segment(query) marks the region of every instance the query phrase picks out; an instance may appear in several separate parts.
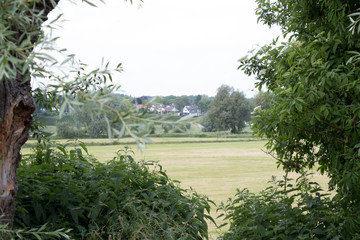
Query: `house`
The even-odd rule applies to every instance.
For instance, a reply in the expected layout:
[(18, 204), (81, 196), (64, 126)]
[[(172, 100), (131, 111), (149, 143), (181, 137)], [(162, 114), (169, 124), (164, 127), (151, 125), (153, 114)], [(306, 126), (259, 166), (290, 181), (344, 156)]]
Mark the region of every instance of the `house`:
[(183, 112), (183, 116), (184, 116), (192, 114), (198, 116), (200, 116), (201, 112), (198, 108), (198, 106), (196, 105), (186, 105), (185, 107), (184, 105)]
[(179, 110), (177, 109), (176, 108), (174, 104), (173, 103), (170, 107), (168, 104), (165, 108), (165, 112), (168, 113), (172, 113), (176, 115), (179, 115)]
[(153, 104), (149, 109), (150, 112), (158, 113), (161, 114), (165, 112), (165, 108), (161, 105), (157, 105)]

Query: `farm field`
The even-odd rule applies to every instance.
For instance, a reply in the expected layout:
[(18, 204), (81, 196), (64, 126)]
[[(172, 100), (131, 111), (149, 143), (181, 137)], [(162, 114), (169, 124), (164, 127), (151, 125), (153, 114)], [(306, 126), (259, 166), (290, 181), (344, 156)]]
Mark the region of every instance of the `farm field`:
[[(129, 145), (135, 153), (135, 159), (149, 161), (158, 161), (163, 167), (171, 178), (180, 181), (182, 186), (187, 188), (192, 187), (200, 193), (208, 196), (213, 200), (218, 203), (226, 200), (234, 195), (236, 188), (248, 188), (252, 191), (257, 192), (264, 188), (272, 175), (282, 178), (284, 172), (276, 167), (276, 161), (271, 157), (262, 151), (265, 141), (243, 141), (245, 142), (190, 143), (152, 144), (148, 144), (145, 151), (137, 150), (136, 145)], [(106, 161), (113, 158), (118, 150), (123, 148), (117, 145), (109, 145), (107, 146), (88, 146), (89, 153), (93, 155), (101, 161)], [(326, 185), (327, 178), (315, 174), (314, 179)]]
[[(135, 153), (135, 160), (157, 161), (162, 165), (171, 179), (180, 181), (183, 188), (194, 188), (198, 193), (206, 195), (217, 204), (230, 198), (234, 197), (237, 188), (249, 188), (251, 191), (258, 192), (266, 187), (268, 182), (274, 174), (279, 180), (284, 174), (281, 169), (277, 169), (275, 160), (260, 149), (264, 149), (265, 141), (218, 142), (202, 142), (207, 139), (193, 139), (192, 143), (182, 142), (190, 138), (182, 139), (178, 138), (168, 139), (159, 139), (152, 140), (162, 144), (147, 144), (145, 151), (138, 150), (135, 144), (128, 145)], [(93, 155), (100, 161), (106, 161), (112, 159), (117, 151), (124, 148), (126, 145), (91, 145), (87, 146), (89, 153)], [(326, 186), (327, 178), (315, 174), (314, 180), (319, 182), (324, 187)], [(215, 226), (210, 226), (210, 230), (213, 234), (216, 233)], [(29, 152), (30, 148), (24, 148), (23, 153)], [(219, 214), (214, 211), (211, 215), (215, 217)], [(212, 210), (216, 210), (215, 206)]]

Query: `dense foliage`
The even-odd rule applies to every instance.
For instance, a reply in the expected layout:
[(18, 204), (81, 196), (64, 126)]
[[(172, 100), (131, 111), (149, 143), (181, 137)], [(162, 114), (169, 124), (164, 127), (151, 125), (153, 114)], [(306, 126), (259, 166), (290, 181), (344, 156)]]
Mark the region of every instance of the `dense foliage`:
[[(303, 174), (294, 187), (285, 180), (278, 182), (258, 194), (251, 193), (247, 190), (238, 191), (237, 197), (221, 207), (230, 223), (229, 231), (223, 235), (223, 239), (360, 239), (360, 193), (358, 185), (360, 184), (359, 165), (360, 130), (359, 126), (360, 110), (360, 67), (358, 59), (360, 47), (360, 8), (360, 1), (329, 1), (281, 0), (275, 1), (257, 0), (258, 5), (257, 12), (260, 21), (270, 26), (279, 25), (288, 42), (279, 44), (277, 39), (255, 52), (252, 56), (241, 59), (240, 68), (250, 75), (256, 75), (258, 89), (267, 91), (259, 96), (259, 103), (254, 116), (254, 131), (258, 136), (268, 138), (267, 147), (271, 155), (275, 157), (286, 172), (293, 171)], [(320, 172), (330, 177), (330, 188), (336, 191), (335, 197), (325, 195), (315, 183), (310, 183), (304, 176), (304, 172), (313, 167), (319, 167)]]
[(11, 81), (21, 76), (24, 82), (30, 81), (30, 67), (36, 70), (40, 67), (36, 64), (34, 60), (36, 60), (47, 58), (47, 56), (34, 52), (33, 51), (34, 46), (38, 43), (45, 40), (44, 36), (40, 29), (40, 27), (47, 18), (46, 14), (55, 7), (58, 1), (27, 1), (12, 0), (8, 1), (1, 1), (0, 4), (0, 55), (0, 81)]
[(243, 93), (236, 91), (231, 87), (226, 85), (222, 85), (218, 90), (216, 95), (210, 106), (208, 111), (206, 115), (206, 119), (202, 122), (205, 131), (225, 131), (229, 130), (233, 133), (238, 133), (242, 131), (245, 127), (245, 122), (251, 120), (250, 113), (252, 109), (249, 100), (246, 99)]
[(205, 220), (211, 218), (207, 215), (210, 209), (208, 199), (192, 191), (182, 189), (176, 185), (156, 163), (135, 162), (130, 151), (126, 149), (118, 152), (118, 156), (106, 163), (101, 163), (84, 153), (87, 149), (81, 142), (69, 151), (65, 145), (59, 145), (55, 148), (47, 144), (39, 144), (34, 154), (27, 156), (25, 161), (18, 170), (19, 189), (18, 193), (15, 223), (19, 228), (40, 226), (47, 222), (46, 230), (54, 230), (60, 228), (73, 229), (68, 234), (75, 239), (200, 239), (207, 238), (207, 224)]
[(298, 178), (295, 187), (289, 179), (278, 181), (273, 178), (269, 187), (257, 194), (251, 193), (248, 189), (238, 190), (235, 199), (230, 199), (226, 204), (222, 205), (221, 210), (225, 210), (225, 219), (230, 220), (230, 224), (229, 231), (224, 234), (221, 239), (226, 240), (259, 239), (321, 239), (325, 240), (330, 239), (360, 239), (360, 232), (354, 233), (355, 226), (345, 224), (346, 220), (346, 215), (336, 200), (331, 199), (328, 195), (324, 193), (316, 183), (310, 182), (306, 175)]
[(259, 91), (255, 96), (252, 102), (254, 108), (257, 108), (256, 111), (261, 110), (265, 110), (271, 107), (271, 103), (273, 96), (270, 92), (267, 92)]
[(257, 86), (261, 89), (264, 85), (273, 96), (270, 108), (261, 112), (255, 119), (255, 132), (260, 136), (266, 136), (269, 140), (267, 146), (270, 152), (275, 156), (286, 171), (294, 171), (298, 172), (309, 167), (319, 166), (319, 170), (330, 177), (330, 186), (336, 189), (338, 193), (337, 197), (343, 200), (342, 206), (348, 215), (345, 224), (360, 226), (359, 214), (360, 210), (360, 167), (359, 163), (360, 157), (360, 67), (359, 62), (354, 60), (354, 52), (360, 52), (360, 36), (359, 31), (350, 31), (349, 27), (358, 22), (348, 16), (356, 13), (360, 7), (360, 2), (356, 0), (342, 1), (338, 0), (334, 1), (281, 0), (277, 1), (258, 0), (257, 13), (260, 21), (270, 26), (279, 25), (289, 41), (278, 45), (275, 40), (272, 44), (263, 47), (252, 56), (241, 60), (241, 68), (248, 74), (255, 74), (258, 80)]

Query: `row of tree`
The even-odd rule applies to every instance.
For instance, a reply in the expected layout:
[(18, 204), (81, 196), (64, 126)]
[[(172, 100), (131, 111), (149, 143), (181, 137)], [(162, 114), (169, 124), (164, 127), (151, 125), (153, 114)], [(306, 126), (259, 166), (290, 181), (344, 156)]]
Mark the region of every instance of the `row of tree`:
[[(196, 105), (201, 112), (205, 113), (208, 109), (210, 104), (214, 97), (210, 97), (206, 95), (184, 95), (180, 96), (170, 95), (168, 96), (155, 96), (157, 97), (149, 96), (145, 96), (134, 98), (131, 102), (135, 104), (145, 105), (149, 104), (151, 101), (151, 104), (156, 104), (164, 106), (169, 106), (174, 105), (176, 109), (178, 109), (180, 113), (181, 114), (182, 114), (183, 108), (188, 105)], [(121, 94), (122, 97), (127, 98), (131, 98), (130, 96), (122, 95)]]
[[(265, 94), (261, 92), (253, 99), (247, 99), (244, 94), (227, 85), (223, 85), (219, 88), (215, 97), (209, 97), (205, 95), (189, 96), (176, 96), (154, 97), (144, 96), (139, 98), (135, 98), (125, 95), (113, 94), (109, 95), (106, 104), (107, 107), (112, 108), (124, 113), (131, 111), (142, 110), (136, 108), (136, 105), (161, 104), (174, 105), (182, 110), (183, 106), (191, 104), (196, 104), (202, 113), (206, 113), (200, 122), (203, 126), (202, 130), (206, 132), (225, 131), (231, 131), (231, 133), (239, 133), (244, 129), (246, 122), (251, 121), (251, 113), (254, 107), (268, 102), (264, 97)], [(59, 108), (49, 108), (52, 113), (44, 107), (40, 107), (39, 103), (35, 114), (42, 120), (44, 120), (46, 125), (56, 125), (58, 136), (63, 138), (84, 137), (91, 137), (96, 138), (108, 136), (108, 124), (104, 116), (100, 114), (94, 115), (89, 109), (94, 108), (96, 103), (87, 103), (85, 107), (82, 105), (74, 105), (72, 111), (66, 110), (62, 118), (59, 119)], [(108, 116), (111, 125), (122, 125), (118, 122), (112, 123), (116, 118), (115, 114)], [(158, 121), (158, 125), (163, 120), (168, 122), (170, 118), (160, 118), (153, 115)], [(147, 131), (154, 133), (154, 127), (147, 127)], [(166, 133), (168, 131), (167, 123), (163, 129)], [(145, 119), (152, 115), (146, 114)], [(35, 100), (39, 100), (35, 94)], [(175, 121), (181, 117), (171, 120)]]

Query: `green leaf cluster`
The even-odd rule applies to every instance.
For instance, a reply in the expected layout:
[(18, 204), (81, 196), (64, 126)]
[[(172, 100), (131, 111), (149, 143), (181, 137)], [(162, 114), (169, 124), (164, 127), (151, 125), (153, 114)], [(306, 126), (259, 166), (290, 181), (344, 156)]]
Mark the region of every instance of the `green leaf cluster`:
[(279, 24), (288, 42), (278, 43), (278, 38), (272, 43), (261, 48), (251, 56), (241, 59), (239, 68), (249, 75), (254, 74), (258, 80), (257, 85), (259, 89), (264, 88), (273, 96), (270, 108), (259, 112), (254, 118), (254, 131), (259, 136), (269, 138), (267, 148), (276, 158), (279, 164), (287, 171), (293, 171), (300, 172), (304, 169), (317, 167), (321, 173), (326, 174), (330, 177), (330, 186), (338, 191), (338, 197), (343, 200), (343, 207), (348, 212), (349, 222), (359, 224), (358, 220), (360, 192), (359, 188), (360, 178), (360, 153), (359, 149), (360, 137), (360, 67), (359, 62), (351, 60), (352, 52), (360, 52), (360, 34), (349, 30), (353, 21), (350, 16), (358, 11), (360, 4), (358, 0), (342, 1), (338, 0), (334, 1), (281, 0), (277, 1), (257, 0), (258, 5), (257, 12), (260, 21), (270, 26)]
[(120, 150), (115, 158), (105, 163), (100, 163), (87, 154), (86, 146), (80, 142), (70, 142), (64, 145), (59, 144), (51, 145), (44, 142), (38, 145), (36, 153), (26, 156), (25, 161), (18, 169), (18, 178), (19, 186), (15, 222), (16, 227), (24, 228), (38, 226), (48, 223), (45, 230), (52, 230), (60, 228), (73, 229), (67, 234), (74, 239), (202, 239), (207, 238), (207, 225), (206, 220), (212, 218), (208, 215), (210, 210), (210, 201), (205, 197), (199, 195), (194, 191), (182, 189), (166, 175), (161, 166), (155, 163), (136, 162), (132, 156), (132, 151), (128, 149)]
[(50, 239), (70, 239), (69, 235), (67, 234), (72, 230), (70, 229), (59, 229), (52, 231), (46, 231), (47, 224), (42, 225), (38, 228), (35, 227), (30, 229), (9, 229), (6, 223), (5, 225), (0, 225), (0, 236), (10, 240), (18, 239), (22, 240), (31, 239), (41, 240)]
[(222, 205), (220, 209), (225, 211), (225, 219), (230, 221), (229, 230), (220, 238), (224, 240), (257, 239), (319, 239), (360, 239), (360, 229), (355, 225), (351, 225), (347, 224), (347, 217), (340, 204), (336, 199), (331, 199), (328, 194), (324, 193), (317, 183), (309, 181), (309, 179), (304, 175), (297, 179), (295, 186), (290, 179), (278, 181), (274, 178), (270, 181), (271, 185), (264, 190), (257, 194), (250, 192), (248, 189), (238, 190), (235, 198)]
[[(30, 68), (36, 69), (35, 60), (54, 60), (51, 56), (45, 53), (33, 52), (34, 47), (40, 43), (48, 42), (52, 42), (56, 39), (46, 39), (42, 31), (41, 26), (47, 19), (47, 15), (52, 9), (56, 7), (58, 0), (39, 1), (37, 0), (26, 1), (18, 0), (11, 0), (7, 1), (0, 1), (0, 81), (5, 79), (9, 80), (13, 80), (21, 77), (24, 82), (31, 80), (30, 79)], [(58, 17), (57, 19), (52, 22), (58, 21)]]

